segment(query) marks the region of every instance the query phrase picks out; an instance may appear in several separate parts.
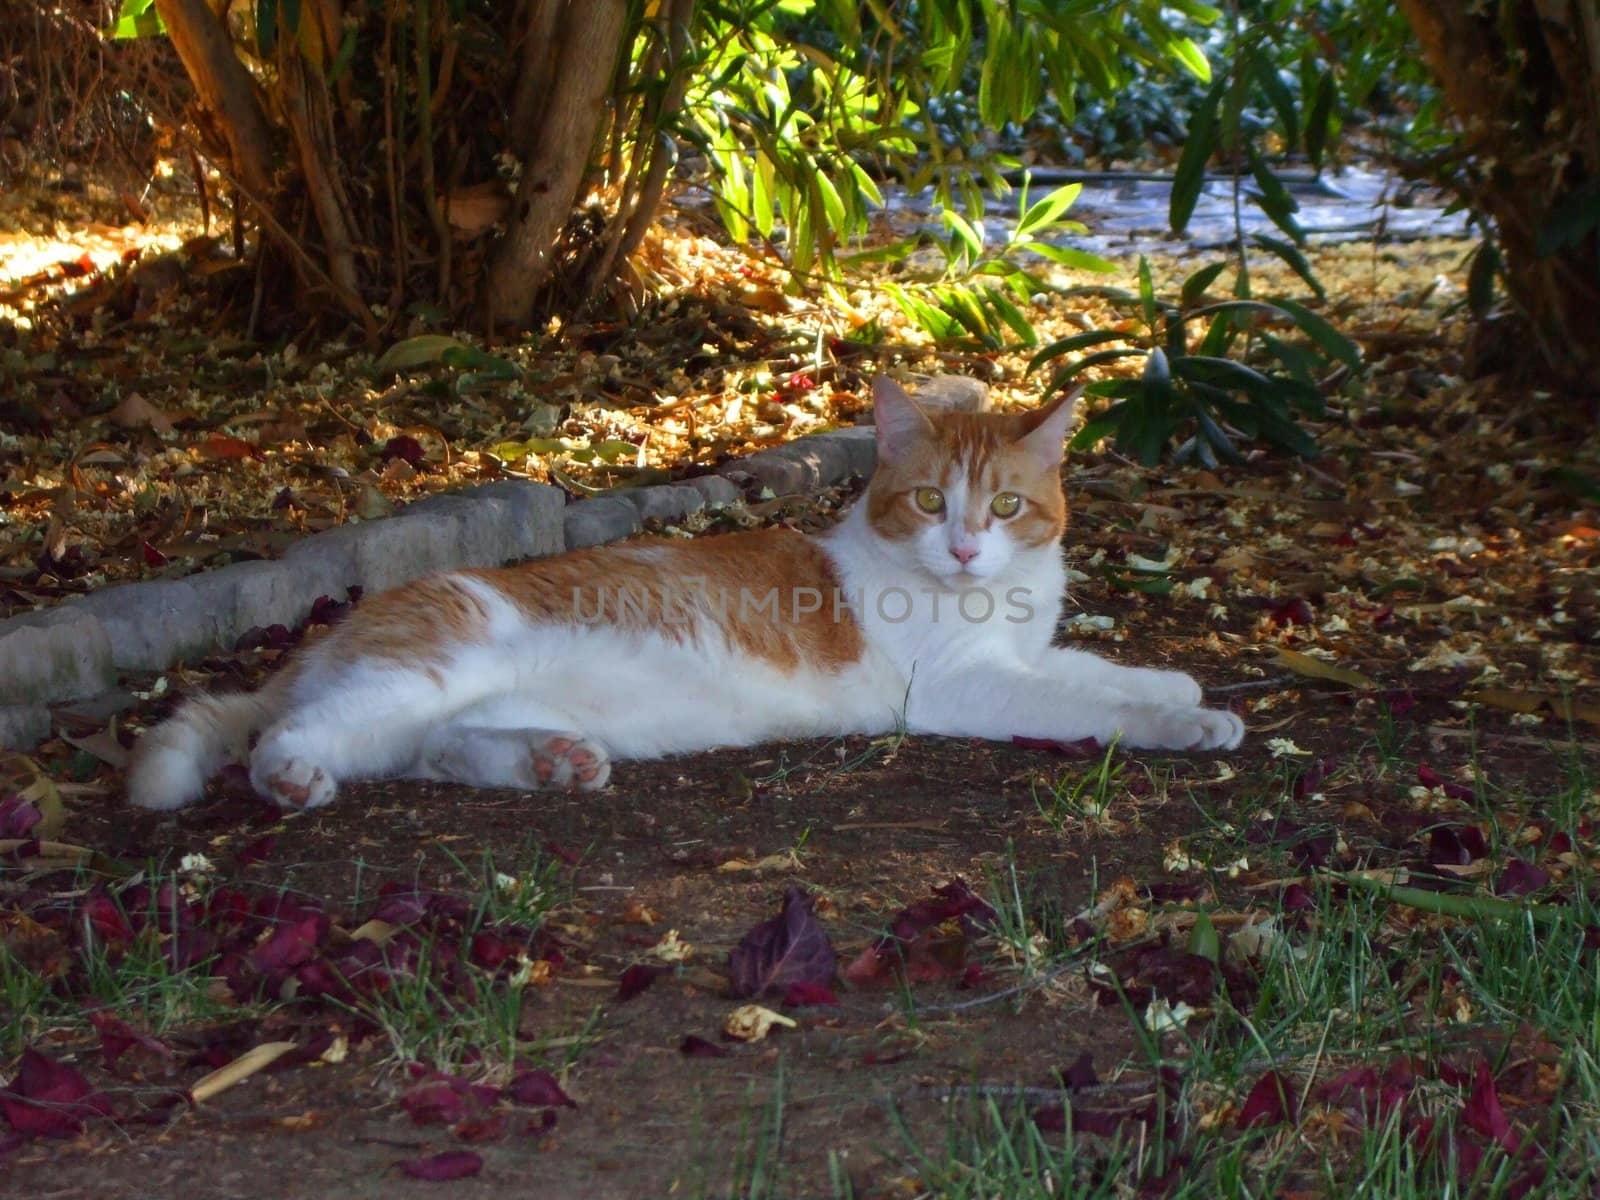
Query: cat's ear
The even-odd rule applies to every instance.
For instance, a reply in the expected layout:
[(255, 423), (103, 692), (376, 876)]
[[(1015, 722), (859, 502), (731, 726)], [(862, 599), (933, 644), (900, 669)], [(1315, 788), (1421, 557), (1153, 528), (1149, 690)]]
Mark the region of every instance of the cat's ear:
[(1059, 465), (1064, 454), (1063, 446), (1068, 430), (1073, 423), (1082, 391), (1081, 387), (1059, 397), (1051, 403), (1027, 415), (1024, 420), (1025, 433), (1019, 442), (1034, 458), (1043, 470), (1053, 472)]
[(930, 438), (934, 429), (929, 418), (906, 391), (882, 372), (873, 378), (872, 390), (877, 448), (880, 459), (888, 463), (902, 458), (914, 443)]

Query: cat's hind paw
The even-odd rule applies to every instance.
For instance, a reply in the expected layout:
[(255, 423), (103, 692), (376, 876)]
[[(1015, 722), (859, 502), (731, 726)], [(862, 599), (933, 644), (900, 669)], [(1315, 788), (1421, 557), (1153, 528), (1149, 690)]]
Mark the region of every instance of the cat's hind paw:
[(532, 770), (540, 786), (590, 791), (603, 789), (608, 782), (611, 768), (609, 754), (597, 743), (577, 735), (551, 734), (541, 739), (535, 738), (530, 745)]
[(257, 792), (286, 809), (310, 809), (325, 806), (333, 800), (337, 791), (335, 781), (321, 766), (301, 759), (261, 753), (259, 749), (251, 760), (251, 781)]

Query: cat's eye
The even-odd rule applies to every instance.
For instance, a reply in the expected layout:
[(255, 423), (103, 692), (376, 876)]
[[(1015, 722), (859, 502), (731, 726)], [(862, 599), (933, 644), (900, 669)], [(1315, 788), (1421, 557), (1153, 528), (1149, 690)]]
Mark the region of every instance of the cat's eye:
[(932, 487), (922, 487), (915, 490), (913, 494), (914, 502), (919, 509), (926, 513), (935, 514), (943, 512), (945, 507), (945, 497), (940, 489)]
[(1006, 492), (995, 496), (990, 506), (993, 513), (1002, 518), (1008, 518), (1012, 516), (1020, 509), (1021, 499), (1017, 494)]

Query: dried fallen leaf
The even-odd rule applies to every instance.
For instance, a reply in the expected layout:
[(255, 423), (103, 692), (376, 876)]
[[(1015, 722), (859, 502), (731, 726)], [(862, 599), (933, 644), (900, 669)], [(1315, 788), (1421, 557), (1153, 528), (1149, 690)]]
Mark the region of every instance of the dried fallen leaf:
[(758, 1005), (743, 1005), (729, 1013), (723, 1024), (723, 1034), (740, 1041), (751, 1042), (764, 1040), (774, 1026), (794, 1028), (797, 1022), (776, 1012)]
[(112, 423), (122, 428), (129, 429), (149, 428), (159, 434), (170, 434), (174, 428), (172, 419), (164, 412), (148, 401), (139, 392), (130, 392), (107, 414)]
[(1378, 685), (1366, 676), (1353, 670), (1338, 667), (1301, 653), (1281, 647), (1275, 647), (1275, 665), (1306, 677), (1342, 683), (1352, 687), (1367, 690), (1376, 689)]
[(198, 1104), (232, 1087), (253, 1075), (296, 1048), (296, 1043), (285, 1041), (264, 1043), (254, 1047), (229, 1063), (205, 1076), (194, 1084), (190, 1092), (192, 1100)]

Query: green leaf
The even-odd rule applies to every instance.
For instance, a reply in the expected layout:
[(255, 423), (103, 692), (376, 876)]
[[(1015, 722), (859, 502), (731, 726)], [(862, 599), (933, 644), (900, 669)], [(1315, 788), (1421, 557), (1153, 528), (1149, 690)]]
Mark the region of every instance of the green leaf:
[(256, 48), (258, 56), (264, 59), (271, 57), (277, 44), (278, 28), (278, 8), (279, 0), (256, 0), (254, 12), (255, 16)]
[(1209, 960), (1214, 963), (1219, 962), (1221, 951), (1220, 937), (1207, 912), (1202, 909), (1198, 912), (1188, 940), (1188, 953)]
[(124, 40), (163, 35), (167, 32), (159, 14), (153, 6), (153, 0), (123, 0), (114, 23), (102, 33), (113, 40)]
[(446, 351), (453, 348), (464, 348), (464, 344), (449, 335), (433, 334), (423, 334), (397, 342), (388, 348), (374, 364), (374, 371), (382, 375), (438, 362)]
[(1125, 340), (1127, 334), (1114, 330), (1091, 330), (1050, 343), (1036, 353), (1030, 361), (1027, 370), (1030, 373), (1049, 360), (1095, 345), (1107, 342)]
[(1307, 155), (1315, 169), (1320, 171), (1324, 151), (1330, 131), (1335, 97), (1335, 83), (1333, 73), (1330, 68), (1320, 77), (1306, 122), (1305, 137), (1305, 147)]
[(1476, 316), (1481, 317), (1487, 314), (1493, 304), (1496, 277), (1500, 266), (1498, 249), (1487, 237), (1474, 251), (1468, 275), (1467, 299), (1470, 311)]
[(1248, 160), (1252, 174), (1260, 190), (1258, 202), (1261, 208), (1276, 225), (1287, 233), (1298, 244), (1304, 243), (1304, 233), (1293, 218), (1299, 206), (1253, 146), (1248, 148)]
[(1025, 315), (997, 288), (984, 288), (984, 294), (1006, 324), (1018, 337), (1024, 346), (1031, 347), (1037, 344), (1037, 334)]
[(1062, 266), (1101, 273), (1114, 273), (1119, 269), (1116, 264), (1102, 257), (1087, 251), (1045, 243), (1035, 242), (1028, 245), (1027, 251), (1036, 254)]
[(1185, 142), (1174, 177), (1169, 204), (1169, 225), (1173, 232), (1182, 233), (1192, 214), (1203, 186), (1206, 166), (1215, 147), (1218, 107), (1229, 76), (1225, 73), (1216, 78), (1191, 117)]
[(1027, 208), (1016, 228), (1016, 237), (1020, 239), (1037, 231), (1053, 226), (1075, 201), (1082, 189), (1082, 183), (1071, 183), (1057, 188)]
[(1076, 333), (1071, 336), (1054, 341), (1032, 357), (1026, 365), (1030, 373), (1053, 358), (1092, 346), (1098, 346), (1103, 342), (1117, 342), (1124, 341), (1128, 335), (1119, 330), (1091, 330), (1086, 333)]
[(1535, 245), (1535, 254), (1542, 259), (1579, 242), (1600, 224), (1600, 187), (1592, 183), (1577, 192), (1565, 198), (1548, 212), (1541, 223)]
[(1158, 312), (1152, 278), (1147, 257), (1141, 254), (1138, 271), (1138, 291), (1141, 307), (1147, 327), (1154, 333)]
[(1298, 119), (1293, 97), (1284, 83), (1275, 64), (1263, 53), (1257, 51), (1252, 54), (1252, 64), (1256, 77), (1274, 110), (1282, 128), (1285, 144), (1291, 148), (1299, 143)]
[(1206, 291), (1228, 265), (1226, 261), (1219, 261), (1196, 270), (1187, 277), (1181, 287), (1180, 300), (1183, 307), (1187, 308), (1203, 296)]
[(1323, 318), (1296, 302), (1281, 298), (1275, 298), (1272, 303), (1291, 317), (1296, 325), (1330, 356), (1343, 362), (1354, 370), (1361, 370), (1362, 358), (1360, 350), (1356, 343), (1341, 333)]
[(1319, 300), (1326, 302), (1326, 291), (1316, 276), (1309, 262), (1299, 248), (1292, 244), (1260, 234), (1253, 234), (1252, 241), (1275, 255), (1287, 264), (1313, 291)]

